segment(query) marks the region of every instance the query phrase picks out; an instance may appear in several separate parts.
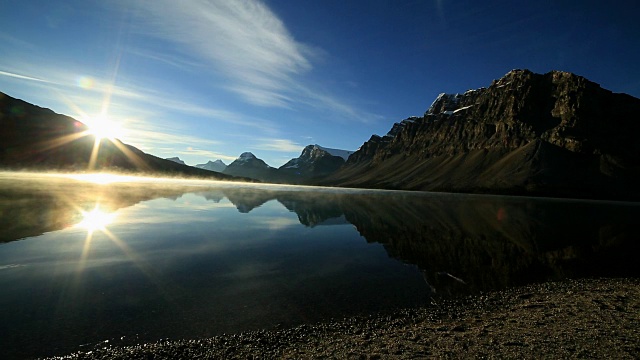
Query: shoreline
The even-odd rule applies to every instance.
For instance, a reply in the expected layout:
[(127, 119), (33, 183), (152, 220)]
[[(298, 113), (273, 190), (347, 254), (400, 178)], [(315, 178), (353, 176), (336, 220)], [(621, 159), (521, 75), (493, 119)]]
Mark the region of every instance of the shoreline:
[(567, 280), (530, 285), (452, 300), (446, 300), (429, 307), (400, 310), (387, 315), (357, 317), (317, 324), (306, 324), (287, 329), (265, 330), (223, 335), (205, 339), (169, 340), (123, 347), (98, 345), (94, 349), (47, 359), (144, 359), (205, 358), (283, 358), (300, 359), (321, 358), (392, 359), (439, 358), (581, 358), (586, 357), (627, 359), (636, 358), (640, 352), (640, 278), (599, 279)]

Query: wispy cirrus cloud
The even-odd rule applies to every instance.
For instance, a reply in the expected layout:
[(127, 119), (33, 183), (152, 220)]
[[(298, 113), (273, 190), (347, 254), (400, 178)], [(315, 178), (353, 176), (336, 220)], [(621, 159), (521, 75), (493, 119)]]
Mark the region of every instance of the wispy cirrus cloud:
[(257, 0), (219, 1), (221, 0), (178, 2), (170, 0), (147, 1), (140, 4), (140, 20), (149, 26), (146, 30), (147, 34), (185, 46), (188, 50), (211, 62), (231, 80), (229, 90), (236, 92), (253, 104), (273, 106), (288, 107), (291, 100), (287, 94), (295, 75), (310, 70), (312, 66), (309, 57), (313, 52), (312, 48), (296, 41), (279, 18), (264, 4)]
[[(272, 121), (231, 110), (220, 104), (212, 103), (209, 99), (205, 104), (201, 104), (194, 100), (193, 94), (181, 93), (174, 89), (170, 91), (163, 90), (171, 87), (163, 86), (150, 87), (138, 84), (135, 80), (119, 75), (113, 79), (106, 79), (103, 74), (94, 74), (91, 70), (83, 69), (70, 70), (65, 68), (53, 65), (37, 65), (26, 62), (10, 65), (0, 59), (0, 77), (6, 77), (14, 81), (29, 82), (33, 85), (39, 86), (54, 98), (65, 103), (73, 111), (67, 115), (79, 117), (95, 115), (91, 109), (100, 109), (106, 96), (110, 99), (110, 108), (120, 108), (120, 114), (147, 112), (147, 118), (157, 118), (162, 117), (162, 110), (204, 118), (236, 125), (250, 127), (266, 134), (273, 134), (277, 132), (276, 125)], [(166, 120), (175, 124), (175, 118)], [(118, 83), (125, 83), (127, 86), (119, 86)], [(164, 129), (170, 132), (178, 129)], [(62, 108), (53, 110), (64, 111)]]
[(106, 79), (101, 75), (93, 75), (92, 71), (79, 69), (73, 71), (63, 67), (57, 67), (54, 65), (31, 63), (25, 60), (13, 64), (0, 58), (0, 75), (16, 81), (27, 81), (37, 85), (53, 94), (63, 93), (71, 95), (78, 94), (82, 92), (85, 96), (89, 94), (97, 95), (101, 98), (108, 94), (111, 97), (118, 97), (130, 100), (141, 100), (146, 96), (136, 89), (127, 88), (116, 85), (113, 79)]
[[(253, 105), (297, 109), (311, 107), (335, 114), (342, 118), (361, 121), (378, 120), (382, 117), (364, 111), (326, 90), (317, 87), (305, 80), (305, 75), (313, 70), (313, 60), (326, 56), (322, 49), (297, 41), (277, 15), (260, 0), (242, 0), (232, 1), (222, 0), (181, 2), (169, 0), (141, 2), (139, 12), (140, 23), (146, 25), (136, 29), (146, 35), (179, 45), (188, 52), (184, 54), (192, 63), (194, 56), (206, 63), (197, 68), (212, 68), (227, 79), (224, 87)], [(162, 58), (169, 57), (174, 65), (180, 63), (176, 56), (166, 53), (157, 56)]]
[(250, 147), (253, 149), (258, 150), (272, 151), (279, 152), (300, 152), (304, 146), (287, 139), (269, 139), (264, 138), (260, 139), (256, 139), (256, 144)]
[(175, 151), (175, 153), (180, 155), (195, 156), (203, 157), (209, 159), (219, 159), (224, 160), (228, 163), (236, 160), (236, 157), (225, 155), (218, 152), (208, 150), (200, 149), (189, 147), (189, 148), (182, 150)]
[(288, 217), (264, 217), (262, 218), (256, 219), (256, 222), (261, 224), (267, 227), (271, 230), (279, 230), (284, 229), (289, 227), (300, 226), (300, 222), (296, 219)]
[(209, 147), (220, 145), (220, 142), (189, 135), (178, 134), (174, 134), (163, 131), (133, 129), (135, 130), (130, 130), (127, 137), (129, 142), (135, 143), (163, 145), (170, 144), (178, 146), (183, 145), (186, 149), (188, 146)]
[(4, 76), (18, 79), (23, 80), (35, 81), (37, 82), (50, 83), (49, 81), (42, 79), (30, 76), (22, 75), (10, 72), (0, 71), (0, 76)]

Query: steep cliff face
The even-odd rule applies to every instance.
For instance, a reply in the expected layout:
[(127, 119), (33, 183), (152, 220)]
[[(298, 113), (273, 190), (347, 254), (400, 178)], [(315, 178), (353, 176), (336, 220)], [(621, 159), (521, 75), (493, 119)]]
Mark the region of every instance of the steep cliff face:
[(374, 136), (350, 157), (341, 170), (332, 175), (327, 182), (345, 186), (361, 186), (408, 189), (533, 194), (574, 197), (637, 198), (640, 193), (635, 188), (640, 172), (640, 144), (636, 139), (640, 131), (640, 100), (624, 94), (615, 94), (584, 78), (570, 73), (554, 71), (546, 74), (536, 74), (526, 70), (513, 70), (486, 88), (468, 91), (462, 94), (441, 94), (422, 117), (414, 117), (395, 124), (386, 136)]

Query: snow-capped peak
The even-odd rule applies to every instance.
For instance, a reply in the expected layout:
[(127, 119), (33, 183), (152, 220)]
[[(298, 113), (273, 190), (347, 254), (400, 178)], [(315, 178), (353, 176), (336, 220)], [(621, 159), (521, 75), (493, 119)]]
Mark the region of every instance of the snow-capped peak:
[(249, 159), (254, 159), (256, 158), (255, 155), (250, 152), (244, 152), (239, 156), (237, 160), (244, 161), (251, 160)]
[(346, 161), (350, 155), (354, 153), (354, 151), (343, 150), (339, 149), (327, 148), (321, 146), (317, 144), (313, 146), (328, 153), (333, 156), (337, 156), (342, 158)]
[(165, 159), (179, 164), (186, 165), (185, 162), (178, 157), (173, 157), (169, 158), (167, 158)]
[(203, 164), (197, 164), (196, 167), (208, 170), (220, 172), (224, 171), (224, 170), (227, 166), (226, 164), (219, 159), (215, 160), (217, 161), (213, 161), (209, 160), (207, 163)]

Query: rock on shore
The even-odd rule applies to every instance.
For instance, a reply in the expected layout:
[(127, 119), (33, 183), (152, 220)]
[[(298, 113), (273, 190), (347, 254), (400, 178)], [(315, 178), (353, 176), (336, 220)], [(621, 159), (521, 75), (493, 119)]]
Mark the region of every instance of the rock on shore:
[(299, 359), (316, 358), (393, 359), (439, 358), (636, 358), (640, 352), (640, 279), (592, 279), (555, 282), (533, 285), (454, 300), (440, 301), (427, 308), (401, 310), (395, 313), (361, 318), (353, 318), (321, 324), (299, 326), (294, 328), (242, 333), (195, 340), (169, 340), (124, 347), (99, 345), (95, 349), (50, 359), (177, 359), (204, 358), (219, 359), (284, 358)]

